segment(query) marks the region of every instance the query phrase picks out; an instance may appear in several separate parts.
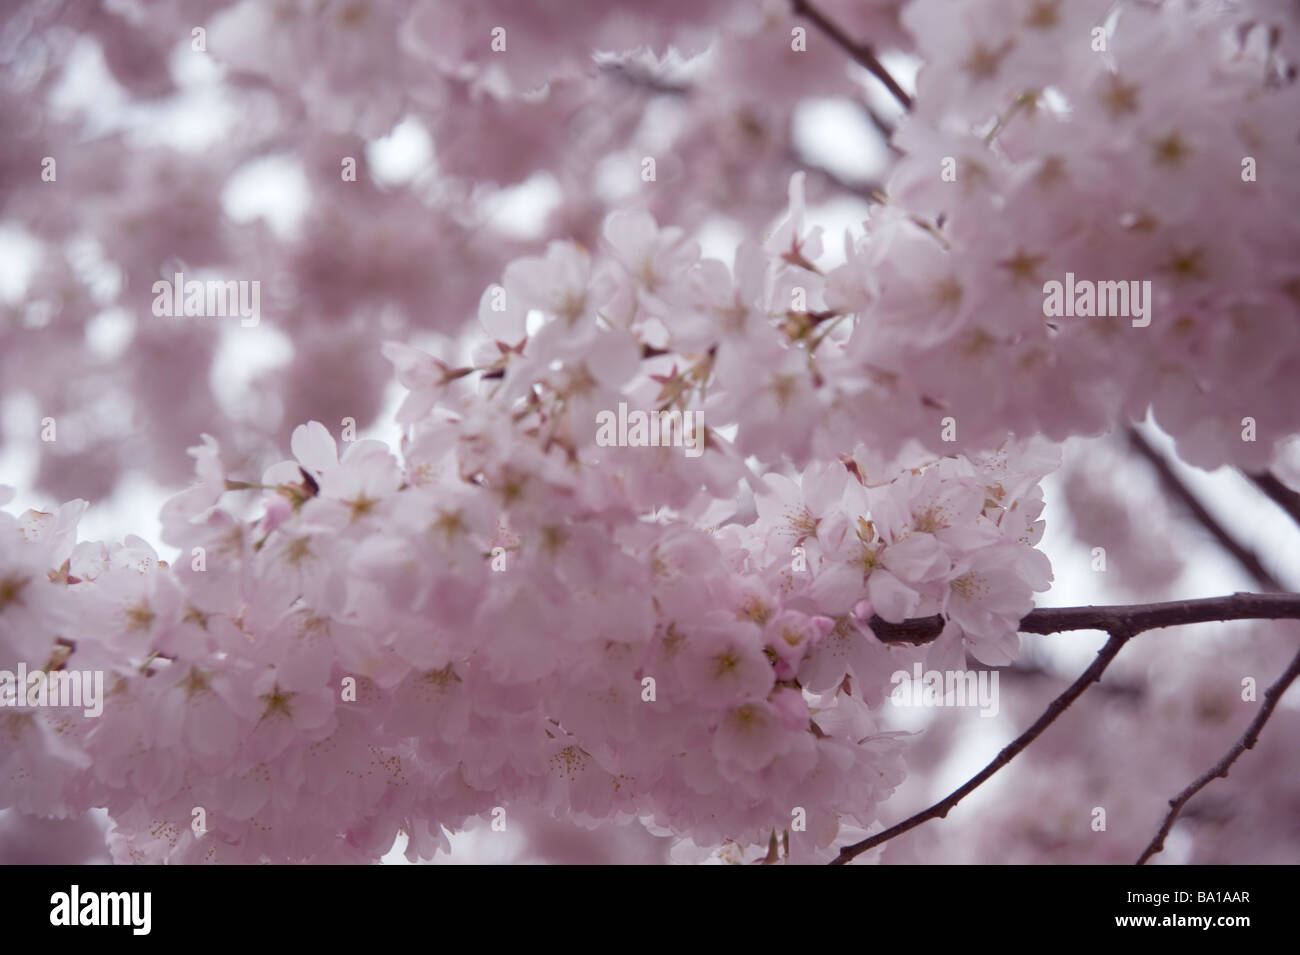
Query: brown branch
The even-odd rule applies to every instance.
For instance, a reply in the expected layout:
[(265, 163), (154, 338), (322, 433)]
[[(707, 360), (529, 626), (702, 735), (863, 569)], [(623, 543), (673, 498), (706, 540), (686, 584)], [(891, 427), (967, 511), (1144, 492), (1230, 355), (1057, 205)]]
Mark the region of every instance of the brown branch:
[[(1228, 596), (1130, 606), (1099, 606), (1034, 609), (1020, 621), (1020, 632), (1047, 634), (1073, 630), (1105, 630), (1110, 636), (1094, 661), (1074, 683), (1059, 695), (1026, 731), (1011, 742), (982, 770), (947, 797), (895, 825), (842, 849), (831, 864), (839, 865), (934, 818), (944, 818), (950, 810), (1020, 753), (1056, 720), (1092, 683), (1096, 682), (1127, 641), (1147, 630), (1192, 623), (1244, 619), (1300, 619), (1300, 594), (1260, 594), (1238, 593)], [(943, 618), (938, 616), (887, 625), (899, 629), (914, 625), (919, 632), (943, 627)], [(1280, 695), (1286, 686), (1280, 681), (1266, 692), (1266, 700)], [(1256, 734), (1263, 720), (1251, 725)], [(1270, 713), (1275, 699), (1265, 707)], [(1291, 667), (1300, 667), (1300, 656)], [(901, 642), (928, 642), (910, 639)], [(1286, 684), (1296, 677), (1292, 672)]]
[(869, 44), (859, 43), (848, 36), (840, 26), (824, 14), (808, 0), (792, 0), (792, 11), (797, 15), (806, 17), (831, 39), (842, 48), (858, 63), (881, 82), (906, 111), (911, 109), (912, 99), (882, 64)]
[(1300, 652), (1292, 660), (1281, 676), (1265, 691), (1263, 704), (1243, 735), (1215, 766), (1193, 782), (1177, 796), (1169, 801), (1170, 810), (1156, 835), (1137, 860), (1136, 865), (1143, 865), (1154, 855), (1163, 850), (1164, 841), (1185, 804), (1198, 792), (1216, 778), (1227, 778), (1231, 766), (1246, 750), (1254, 747), (1264, 726), (1281, 698), (1300, 673)]
[(1300, 494), (1283, 483), (1272, 472), (1264, 472), (1248, 475), (1251, 481), (1265, 494), (1279, 506), (1288, 513), (1296, 524), (1300, 526)]
[(1119, 631), (1112, 633), (1094, 661), (1077, 680), (1053, 701), (1039, 718), (1023, 733), (1000, 751), (996, 757), (981, 771), (948, 796), (924, 810), (883, 831), (859, 842), (843, 847), (830, 865), (844, 865), (860, 854), (912, 829), (933, 818), (942, 818), (963, 799), (996, 773), (1029, 745), (1053, 722), (1094, 682), (1100, 679), (1101, 675), (1123, 646), (1137, 631)]
[[(1021, 619), (1018, 632), (1043, 635), (1074, 630), (1098, 630), (1112, 632), (1118, 628), (1131, 628), (1138, 632), (1186, 624), (1245, 619), (1300, 619), (1300, 594), (1290, 593), (1264, 594), (1238, 593), (1224, 596), (1147, 604), (1050, 608), (1036, 608)], [(937, 639), (946, 621), (941, 614), (893, 623), (874, 616), (867, 623), (882, 643), (924, 644)]]
[(1179, 477), (1165, 457), (1155, 450), (1136, 429), (1129, 427), (1128, 438), (1131, 447), (1151, 464), (1157, 473), (1162, 485), (1182, 503), (1192, 515), (1211, 535), (1256, 581), (1263, 589), (1276, 592), (1287, 590), (1265, 567), (1254, 552), (1236, 540), (1205, 508), (1200, 501)]

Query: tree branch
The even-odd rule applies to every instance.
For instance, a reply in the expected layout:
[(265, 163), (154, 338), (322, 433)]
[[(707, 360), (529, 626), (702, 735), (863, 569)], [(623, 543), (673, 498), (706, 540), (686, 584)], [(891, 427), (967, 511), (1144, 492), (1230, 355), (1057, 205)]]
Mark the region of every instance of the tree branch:
[(924, 810), (885, 830), (859, 842), (842, 848), (831, 864), (836, 865), (846, 864), (858, 855), (912, 829), (933, 818), (942, 818), (963, 799), (996, 773), (1029, 745), (1094, 682), (1098, 680), (1126, 642), (1138, 632), (1119, 630), (1112, 633), (1094, 661), (1075, 682), (1054, 700), (1040, 717), (1023, 733), (1000, 751), (996, 757), (981, 771), (948, 796)]
[(1297, 653), (1281, 676), (1265, 691), (1263, 704), (1243, 735), (1214, 767), (1198, 778), (1177, 796), (1169, 801), (1170, 810), (1156, 835), (1137, 860), (1136, 865), (1143, 865), (1154, 855), (1163, 850), (1164, 841), (1185, 804), (1198, 792), (1216, 778), (1227, 778), (1231, 766), (1246, 750), (1254, 747), (1264, 726), (1281, 698), (1300, 673), (1300, 653)]
[(1287, 513), (1297, 525), (1300, 525), (1300, 494), (1283, 483), (1272, 472), (1265, 472), (1247, 475), (1256, 486)]
[(861, 44), (849, 37), (840, 26), (830, 19), (808, 0), (791, 0), (794, 14), (807, 18), (825, 34), (848, 53), (852, 58), (880, 81), (905, 110), (911, 110), (912, 99), (882, 64), (869, 44)]
[(1151, 464), (1165, 489), (1171, 493), (1189, 510), (1192, 515), (1215, 539), (1257, 582), (1263, 589), (1278, 592), (1287, 590), (1264, 566), (1256, 554), (1232, 537), (1178, 476), (1165, 457), (1155, 450), (1135, 428), (1128, 427), (1128, 437), (1130, 446)]
[[(924, 810), (883, 831), (842, 849), (831, 864), (842, 865), (863, 853), (934, 818), (942, 818), (964, 798), (989, 779), (1045, 731), (1092, 683), (1096, 682), (1127, 641), (1147, 630), (1192, 623), (1244, 619), (1300, 619), (1300, 594), (1262, 594), (1240, 593), (1219, 597), (1126, 606), (1098, 606), (1034, 609), (1021, 620), (1019, 630), (1026, 633), (1047, 634), (1073, 630), (1105, 630), (1110, 636), (1094, 661), (1074, 683), (1059, 695), (1026, 731), (1011, 742), (981, 771), (948, 796)], [(1280, 696), (1300, 670), (1300, 654), (1282, 678), (1265, 692), (1266, 704), (1240, 745), (1242, 749), (1252, 747), (1260, 729)], [(879, 623), (894, 628), (905, 637), (891, 642), (925, 643), (937, 636), (944, 623), (941, 615), (893, 624)], [(1230, 760), (1220, 765), (1225, 776)], [(879, 618), (872, 617), (873, 631)], [(1188, 799), (1195, 790), (1184, 793)]]
[[(1035, 608), (1020, 621), (1018, 632), (1042, 635), (1075, 630), (1099, 630), (1111, 632), (1118, 628), (1131, 628), (1136, 632), (1186, 624), (1244, 619), (1300, 619), (1300, 594), (1290, 593), (1266, 594), (1236, 593), (1224, 596), (1145, 604), (1051, 608)], [(867, 623), (882, 643), (924, 644), (937, 639), (946, 621), (940, 613), (932, 616), (891, 623), (873, 615)]]

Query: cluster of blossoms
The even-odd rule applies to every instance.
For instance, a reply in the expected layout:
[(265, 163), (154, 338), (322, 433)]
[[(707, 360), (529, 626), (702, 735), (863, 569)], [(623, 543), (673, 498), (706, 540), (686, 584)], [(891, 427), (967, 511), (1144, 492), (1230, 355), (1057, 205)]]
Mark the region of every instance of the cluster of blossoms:
[[(791, 115), (808, 94), (855, 95), (859, 81), (827, 37), (792, 46), (793, 12), (767, 2), (633, 3), (579, 21), (511, 3), (237, 4), (193, 0), (152, 18), (21, 4), (4, 13), (0, 115), (25, 116), (24, 96), (52, 97), (58, 57), (78, 35), (99, 37), (114, 78), (139, 98), (174, 93), (167, 57), (196, 21), (246, 111), (247, 130), (234, 153), (194, 156), (117, 134), (71, 149), (83, 125), (42, 116), (0, 147), (0, 200), (47, 253), (0, 328), (4, 387), (33, 393), (45, 414), (91, 422), (42, 458), (41, 486), (103, 494), (128, 458), (165, 476), (195, 432), (198, 482), (162, 509), (163, 541), (180, 554), (169, 563), (139, 537), (112, 546), (76, 540), (85, 502), (0, 518), (0, 667), (106, 673), (103, 716), (36, 705), (0, 708), (0, 807), (67, 817), (106, 807), (118, 861), (361, 861), (380, 857), (404, 831), (410, 858), (429, 858), (468, 822), (522, 806), (595, 824), (633, 819), (676, 839), (683, 855), (723, 845), (760, 853), (781, 836), (792, 860), (825, 860), (842, 834), (868, 828), (903, 777), (903, 741), (878, 715), (896, 670), (1006, 664), (1018, 656), (1017, 624), (1053, 577), (1041, 550), (1042, 478), (1059, 464), (1055, 441), (1154, 413), (1190, 462), (1262, 468), (1300, 424), (1295, 222), (1297, 15), (1257, 4), (980, 0), (824, 4), (837, 21), (923, 59), (915, 100), (892, 140), (901, 153), (869, 219), (832, 265), (804, 194), (834, 184), (790, 150)], [(199, 388), (221, 341), (211, 327), (136, 319), (129, 345), (109, 362), (86, 351), (89, 320), (117, 308), (143, 313), (150, 281), (178, 264), (225, 275), (266, 275), (279, 330), (296, 333), (293, 362), (254, 383), (255, 403), (228, 416)], [(223, 218), (222, 192), (242, 164), (293, 142), (313, 204), (290, 236)], [(410, 115), (432, 132), (439, 176), (393, 188), (339, 177), (339, 163)], [(485, 223), (481, 187), (518, 184), (541, 168), (561, 189), (546, 231), (575, 237), (536, 248)], [(1151, 282), (1150, 322), (1045, 315), (1044, 283), (1065, 278)], [(598, 420), (622, 407), (701, 423), (699, 453), (599, 440)], [(762, 238), (739, 241), (730, 263), (705, 256), (687, 231), (720, 214), (756, 235), (774, 182), (789, 183), (788, 215)], [(403, 388), (400, 447), (349, 439), (343, 452), (321, 420), (366, 422), (378, 411), (387, 359)], [(634, 171), (647, 151), (662, 160), (640, 203), (590, 190), (611, 157)], [(433, 355), (405, 343), (420, 330), (458, 333), (475, 304), (485, 338)], [(940, 614), (943, 634), (925, 647), (882, 642), (879, 624)], [(11, 189), (12, 172), (67, 149), (57, 180)], [(294, 459), (264, 466), (278, 430), (305, 419), (289, 440)], [(132, 406), (134, 429), (100, 427), (93, 410)], [(1067, 490), (1095, 516), (1095, 477)], [(1158, 587), (1179, 571), (1173, 560), (1150, 574)]]
[[(1054, 437), (1096, 433), (1118, 417), (1142, 417), (1148, 407), (1176, 441), (1182, 459), (1208, 468), (1229, 462), (1256, 469), (1269, 465), (1276, 441), (1299, 430), (1300, 276), (1295, 263), (1297, 186), (1293, 172), (1300, 157), (1300, 111), (1295, 76), (1296, 8), (1247, 3), (1224, 14), (1217, 4), (1073, 2), (959, 3), (919, 0), (903, 13), (924, 61), (916, 101), (893, 141), (905, 152), (888, 182), (891, 205), (855, 250), (843, 284), (866, 299), (872, 319), (855, 354), (889, 375), (888, 400), (902, 393), (960, 408), (967, 438), (978, 445), (1005, 429)], [(1151, 281), (1150, 327), (1133, 327), (1121, 318), (1044, 318), (1044, 284), (1069, 274), (1088, 280)], [(1243, 440), (1243, 417), (1252, 419), (1259, 432)], [(947, 158), (954, 161), (952, 177), (936, 175)], [(851, 297), (833, 305), (856, 309), (862, 299)]]
[[(33, 242), (38, 256), (20, 303), (0, 302), (3, 393), (25, 393), (63, 425), (63, 439), (44, 454), (36, 483), (61, 499), (108, 494), (122, 469), (141, 468), (166, 483), (185, 480), (175, 450), (206, 430), (249, 462), (265, 461), (303, 419), (374, 421), (387, 370), (372, 346), (376, 325), (397, 339), (431, 330), (453, 334), (493, 273), (533, 246), (484, 213), (482, 199), (540, 177), (557, 192), (542, 229), (594, 245), (607, 212), (631, 201), (686, 229), (721, 217), (750, 232), (762, 228), (774, 185), (804, 167), (814, 200), (846, 190), (794, 146), (795, 109), (810, 98), (863, 99), (865, 73), (793, 8), (776, 0), (622, 5), (579, 17), (504, 3), (258, 3), (196, 0), (157, 10), (90, 11), (72, 3), (16, 3), (0, 14), (0, 113), (13, 133), (0, 148), (3, 219)], [(868, 232), (849, 243), (847, 263), (820, 282), (806, 278), (809, 311), (856, 317), (833, 330), (820, 365), (799, 379), (817, 385), (828, 449), (863, 441), (888, 454), (958, 410), (957, 448), (995, 447), (1003, 433), (1091, 434), (1152, 407), (1189, 462), (1265, 467), (1277, 440), (1295, 431), (1297, 273), (1287, 252), (1294, 244), (1297, 25), (1293, 8), (1260, 3), (1021, 0), (822, 3), (843, 30), (924, 60), (914, 105), (892, 137), (899, 153)], [(224, 339), (212, 322), (141, 320), (153, 281), (180, 271), (264, 282), (268, 323), (296, 343), (288, 365), (261, 372), (238, 408), (189, 383), (209, 377)], [(1091, 281), (1151, 281), (1153, 323), (1044, 318), (1042, 285), (1070, 273)], [(227, 194), (239, 175), (266, 158), (289, 164), (307, 197), (306, 211), (284, 229), (228, 214)], [(370, 174), (367, 146), (405, 119), (430, 133), (436, 174), (388, 184)], [(82, 61), (86, 43), (102, 56), (102, 82), (142, 109), (109, 114), (65, 105), (63, 63)], [(157, 115), (205, 116), (196, 142), (159, 136)], [(109, 355), (88, 346), (88, 329), (106, 316), (126, 331)], [(340, 179), (347, 158), (361, 165), (356, 182)], [(44, 160), (57, 160), (57, 179), (41, 178)], [(657, 178), (642, 181), (645, 159), (657, 160)]]
[[(487, 212), (513, 186), (542, 183), (556, 194), (537, 234), (572, 236), (593, 245), (607, 212), (638, 195), (664, 220), (692, 227), (719, 213), (755, 230), (772, 211), (771, 189), (804, 163), (789, 145), (795, 104), (808, 96), (859, 91), (843, 55), (826, 40), (811, 39), (810, 54), (790, 55), (791, 14), (781, 3), (745, 1), (587, 5), (385, 0), (298, 0), (270, 5), (244, 0), (185, 0), (162, 7), (17, 0), (0, 11), (0, 226), (24, 240), (34, 258), (19, 299), (0, 297), (0, 398), (24, 395), (60, 424), (60, 441), (44, 449), (36, 484), (61, 500), (108, 495), (122, 472), (135, 468), (176, 487), (188, 478), (181, 449), (206, 430), (243, 461), (266, 461), (302, 420), (353, 417), (362, 429), (377, 419), (388, 371), (375, 346), (377, 326), (387, 338), (457, 331), (493, 274), (537, 243)], [(148, 318), (152, 283), (178, 273), (262, 282), (263, 325), (290, 339), (294, 352), (285, 365), (260, 371), (236, 403), (195, 385), (220, 373), (225, 330), (220, 322)], [(396, 127), (421, 130), (432, 140), (433, 158), (418, 176), (380, 177), (371, 147)], [(231, 196), (269, 163), (281, 172), (275, 190), (303, 200), (300, 213), (261, 217), (237, 210)], [(895, 1), (828, 6), (847, 23), (903, 44)], [(653, 79), (676, 63), (703, 91)], [(833, 180), (818, 174), (810, 187), (819, 198), (836, 193)], [(660, 162), (655, 183), (640, 179), (646, 155)], [(117, 329), (109, 348), (95, 346), (100, 326)], [(101, 96), (90, 103), (76, 96), (89, 82)], [(795, 72), (772, 71), (773, 53)]]
[[(381, 441), (354, 441), (343, 454), (323, 424), (302, 425), (293, 434), (294, 460), (271, 466), (258, 482), (227, 478), (215, 439), (195, 448), (199, 482), (163, 508), (163, 539), (182, 555), (172, 568), (138, 538), (112, 548), (75, 540), (82, 503), (8, 522), (0, 619), (4, 658), (52, 668), (105, 670), (110, 687), (102, 718), (20, 707), (3, 715), (14, 743), (3, 763), (3, 802), (28, 811), (74, 813), (106, 805), (115, 823), (114, 851), (122, 860), (362, 859), (384, 853), (399, 829), (411, 835), (410, 854), (428, 856), (470, 817), (518, 804), (571, 812), (587, 822), (635, 817), (701, 845), (764, 843), (802, 813), (790, 843), (796, 858), (825, 854), (844, 820), (864, 828), (902, 775), (901, 742), (871, 716), (888, 694), (890, 673), (925, 655), (961, 665), (964, 647), (991, 664), (1016, 655), (1016, 624), (1051, 578), (1047, 560), (1034, 546), (1042, 532), (1040, 478), (1057, 463), (1050, 446), (1010, 441), (998, 453), (890, 463), (859, 446), (836, 461), (761, 474), (717, 431), (735, 423), (722, 409), (742, 407), (708, 357), (725, 362), (728, 341), (681, 369), (643, 337), (684, 320), (672, 301), (726, 292), (733, 336), (778, 330), (788, 318), (747, 309), (722, 263), (681, 261), (694, 253), (677, 234), (634, 214), (609, 220), (607, 253), (594, 258), (571, 242), (512, 264), (484, 300), (483, 317), (497, 335), (474, 366), (456, 367), (403, 344), (384, 347), (408, 393), (397, 417), (406, 428), (400, 460)], [(673, 448), (600, 447), (596, 411), (622, 402), (699, 408), (713, 420), (698, 458)], [(946, 634), (926, 650), (881, 644), (868, 621), (946, 613)], [(742, 254), (755, 302), (803, 269), (753, 247)], [(787, 444), (799, 419), (771, 418), (767, 440)], [(207, 833), (197, 837), (188, 824), (195, 806), (205, 810)]]

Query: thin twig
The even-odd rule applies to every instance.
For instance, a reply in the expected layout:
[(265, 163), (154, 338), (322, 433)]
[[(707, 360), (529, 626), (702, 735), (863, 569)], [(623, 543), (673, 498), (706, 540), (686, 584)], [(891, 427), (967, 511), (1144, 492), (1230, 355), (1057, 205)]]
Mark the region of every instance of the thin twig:
[(1264, 726), (1281, 698), (1300, 673), (1300, 653), (1297, 653), (1279, 679), (1266, 690), (1261, 708), (1243, 735), (1217, 764), (1196, 780), (1169, 802), (1171, 808), (1157, 834), (1135, 863), (1140, 866), (1164, 848), (1164, 841), (1185, 804), (1198, 792), (1216, 778), (1227, 778), (1231, 766), (1246, 750), (1254, 747)]
[(1285, 511), (1289, 514), (1293, 521), (1300, 525), (1300, 494), (1281, 482), (1273, 473), (1267, 471), (1248, 475), (1251, 481), (1265, 494)]
[(985, 768), (948, 796), (924, 810), (883, 831), (854, 844), (842, 848), (831, 864), (836, 865), (846, 864), (858, 855), (912, 829), (933, 818), (942, 818), (963, 799), (996, 773), (1029, 745), (1079, 697), (1092, 683), (1096, 682), (1123, 646), (1137, 631), (1120, 630), (1112, 633), (1094, 661), (1074, 683), (1055, 699), (1038, 719), (1023, 733), (1000, 751)]
[(1264, 566), (1256, 554), (1234, 538), (1202, 504), (1176, 473), (1166, 458), (1153, 448), (1137, 430), (1131, 427), (1127, 429), (1130, 446), (1153, 466), (1163, 486), (1185, 505), (1191, 514), (1215, 539), (1256, 581), (1265, 590), (1278, 592), (1287, 590)]
[(848, 36), (840, 26), (824, 14), (808, 0), (792, 0), (793, 12), (810, 20), (826, 35), (845, 50), (852, 58), (880, 81), (906, 111), (911, 109), (912, 99), (882, 64), (869, 44), (859, 43)]

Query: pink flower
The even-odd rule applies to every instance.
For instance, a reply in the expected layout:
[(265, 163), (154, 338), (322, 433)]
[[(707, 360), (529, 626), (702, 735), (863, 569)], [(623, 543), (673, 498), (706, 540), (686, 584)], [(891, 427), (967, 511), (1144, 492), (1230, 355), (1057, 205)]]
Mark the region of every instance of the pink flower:
[(726, 711), (713, 736), (713, 753), (725, 766), (732, 764), (742, 769), (752, 771), (762, 769), (789, 747), (790, 743), (787, 731), (782, 725), (782, 717), (772, 705), (759, 701), (751, 701)]

